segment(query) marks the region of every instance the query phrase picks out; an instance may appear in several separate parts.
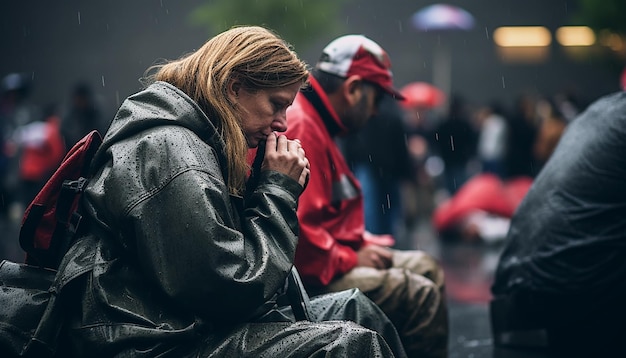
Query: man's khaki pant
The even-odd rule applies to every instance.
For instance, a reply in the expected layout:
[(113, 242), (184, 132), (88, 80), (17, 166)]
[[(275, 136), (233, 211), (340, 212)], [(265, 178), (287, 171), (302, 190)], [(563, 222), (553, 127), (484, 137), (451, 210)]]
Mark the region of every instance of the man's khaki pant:
[(421, 251), (405, 251), (393, 250), (393, 263), (391, 268), (383, 270), (367, 267), (356, 267), (345, 275), (335, 280), (322, 291), (327, 292), (335, 292), (357, 287), (383, 310), (396, 327), (408, 356), (413, 357), (447, 357), (448, 326), (447, 309), (444, 288), (444, 273), (438, 263), (429, 255)]

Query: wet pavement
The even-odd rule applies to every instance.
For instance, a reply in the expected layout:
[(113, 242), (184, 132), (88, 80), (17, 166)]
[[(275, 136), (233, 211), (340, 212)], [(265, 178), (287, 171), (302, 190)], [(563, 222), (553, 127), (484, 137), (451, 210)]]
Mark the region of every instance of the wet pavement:
[(536, 352), (498, 348), (493, 346), (488, 306), (491, 299), (490, 289), (498, 260), (503, 247), (502, 242), (493, 244), (487, 244), (480, 242), (441, 242), (432, 231), (428, 223), (424, 222), (410, 235), (414, 247), (428, 252), (439, 259), (446, 275), (446, 289), (448, 302), (450, 331), (449, 344), (449, 358), (545, 358), (549, 356)]

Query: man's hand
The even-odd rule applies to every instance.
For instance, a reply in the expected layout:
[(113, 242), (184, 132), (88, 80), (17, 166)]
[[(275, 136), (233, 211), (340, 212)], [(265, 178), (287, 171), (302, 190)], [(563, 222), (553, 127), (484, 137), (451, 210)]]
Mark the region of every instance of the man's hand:
[(358, 260), (357, 266), (372, 267), (378, 269), (386, 269), (392, 267), (392, 252), (389, 250), (383, 247), (375, 245), (366, 245), (357, 252)]
[(366, 230), (363, 235), (364, 241), (368, 244), (372, 244), (385, 247), (390, 247), (395, 244), (395, 240), (393, 236), (389, 234), (384, 234), (380, 235), (376, 234), (373, 234)]
[(309, 166), (309, 162), (301, 145), (299, 140), (289, 140), (286, 136), (273, 133), (267, 137), (266, 143), (265, 156), (261, 169), (264, 170), (272, 170), (280, 172), (289, 176), (298, 182), (301, 186), (305, 187), (310, 173)]

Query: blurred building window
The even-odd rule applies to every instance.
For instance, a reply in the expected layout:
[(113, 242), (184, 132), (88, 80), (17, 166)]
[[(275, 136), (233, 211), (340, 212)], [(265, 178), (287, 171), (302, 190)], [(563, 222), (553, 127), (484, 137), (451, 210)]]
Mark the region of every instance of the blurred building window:
[(552, 39), (550, 32), (546, 27), (540, 26), (521, 26), (519, 27), (500, 27), (495, 30), (493, 36), (495, 42), (498, 46), (505, 47), (544, 47), (550, 45)]
[(555, 36), (559, 44), (563, 46), (590, 46), (594, 44), (596, 40), (595, 34), (592, 29), (586, 26), (564, 26), (557, 29)]

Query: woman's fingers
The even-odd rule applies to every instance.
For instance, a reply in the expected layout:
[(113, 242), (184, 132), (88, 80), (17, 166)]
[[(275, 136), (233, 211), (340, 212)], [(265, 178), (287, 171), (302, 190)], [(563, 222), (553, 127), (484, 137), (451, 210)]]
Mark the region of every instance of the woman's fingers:
[(286, 136), (273, 133), (267, 139), (267, 146), (265, 156), (264, 168), (278, 171), (290, 176), (299, 182), (304, 188), (308, 181), (310, 164), (299, 140), (289, 140)]
[(288, 151), (289, 146), (291, 141), (289, 141), (285, 135), (277, 135), (277, 144), (276, 149), (278, 153)]
[(266, 149), (270, 149), (271, 148), (275, 149), (276, 148), (276, 144), (277, 138), (275, 133), (272, 133), (266, 137)]
[(293, 152), (298, 152), (302, 147), (299, 141), (291, 140), (288, 145), (288, 151)]

